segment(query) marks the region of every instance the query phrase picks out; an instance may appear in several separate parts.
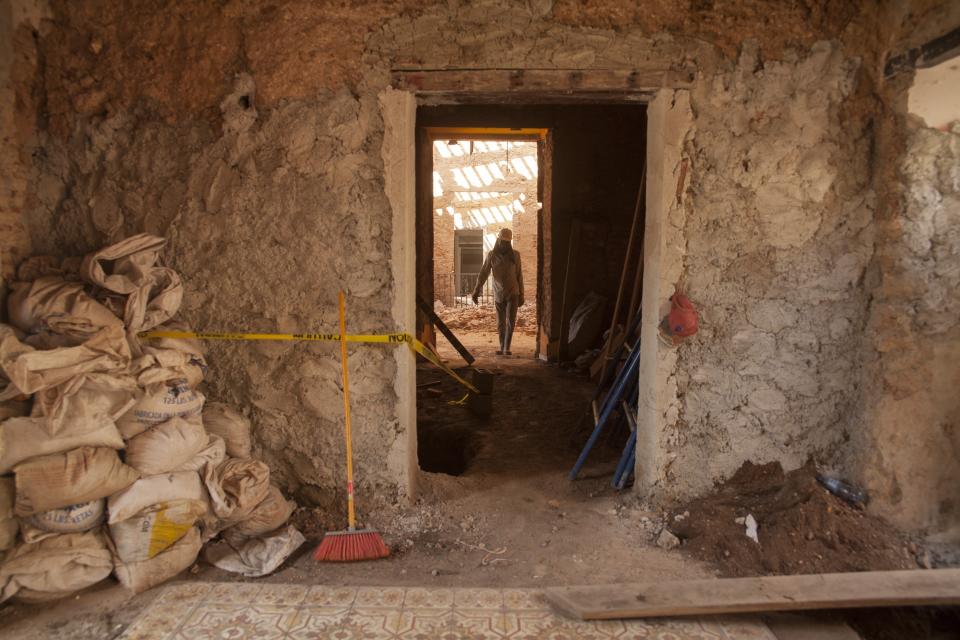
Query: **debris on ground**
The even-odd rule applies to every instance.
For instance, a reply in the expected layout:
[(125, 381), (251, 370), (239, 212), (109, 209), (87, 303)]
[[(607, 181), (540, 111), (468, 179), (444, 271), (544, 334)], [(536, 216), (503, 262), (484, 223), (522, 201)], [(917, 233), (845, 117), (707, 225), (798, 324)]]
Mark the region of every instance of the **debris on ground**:
[(869, 499), (866, 492), (850, 484), (839, 479), (827, 476), (823, 474), (817, 474), (817, 481), (833, 494), (838, 496), (850, 503), (856, 505), (866, 505)]
[(679, 547), (681, 543), (679, 538), (668, 530), (667, 528), (664, 528), (657, 538), (656, 543), (658, 547), (669, 550)]
[(735, 519), (735, 523), (745, 526), (745, 535), (755, 542), (759, 544), (759, 541), (757, 531), (758, 526), (756, 521), (752, 514), (748, 514), (746, 517)]
[[(440, 303), (435, 303), (435, 312), (446, 325), (455, 333), (459, 331), (469, 332), (488, 331), (497, 332), (497, 321), (496, 310), (493, 304), (444, 306)], [(536, 335), (537, 328), (536, 305), (527, 303), (518, 308), (515, 332), (526, 335)]]
[(672, 513), (690, 512), (688, 517), (668, 519), (670, 531), (682, 541), (681, 549), (699, 559), (714, 563), (724, 576), (746, 576), (772, 574), (800, 574), (916, 568), (917, 563), (900, 533), (881, 519), (870, 515), (832, 494), (817, 482), (815, 466), (811, 463), (785, 474), (779, 462), (757, 465), (748, 461), (728, 480), (711, 493), (674, 509)]

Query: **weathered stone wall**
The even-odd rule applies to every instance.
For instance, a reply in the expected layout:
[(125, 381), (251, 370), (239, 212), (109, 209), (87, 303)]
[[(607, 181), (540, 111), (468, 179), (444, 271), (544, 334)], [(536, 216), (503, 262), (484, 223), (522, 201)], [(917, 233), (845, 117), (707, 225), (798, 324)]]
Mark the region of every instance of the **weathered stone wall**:
[[(337, 290), (342, 287), (348, 292), (347, 325), (350, 332), (373, 333), (391, 330), (390, 211), (384, 192), (380, 143), (383, 132), (375, 93), (355, 98), (347, 90), (261, 112), (254, 107), (254, 81), (247, 75), (238, 77), (235, 90), (223, 98), (221, 132), (198, 120), (176, 126), (140, 122), (122, 113), (86, 127), (82, 136), (66, 145), (52, 138), (30, 226), (39, 252), (81, 252), (141, 229), (169, 237), (166, 259), (182, 274), (188, 292), (181, 313), (194, 326), (213, 330), (294, 331), (335, 329)], [(210, 344), (209, 396), (243, 407), (253, 417), (258, 445), (280, 481), (319, 500), (310, 488), (333, 486), (342, 464), (341, 399), (335, 346), (286, 343)], [(393, 355), (385, 348), (354, 349), (350, 361), (359, 476), (371, 484), (383, 484), (382, 496), (394, 495), (407, 458), (403, 440), (387, 435), (396, 431)], [(65, 177), (72, 183), (68, 194), (63, 187)]]
[[(873, 496), (872, 508), (905, 529), (925, 531), (941, 541), (960, 542), (960, 507), (956, 493), (960, 482), (960, 403), (956, 391), (960, 383), (960, 198), (960, 131), (956, 122), (938, 131), (923, 125), (922, 119), (909, 115), (917, 79), (913, 72), (902, 72), (880, 84), (878, 92), (882, 101), (876, 117), (875, 149), (877, 190), (876, 251), (863, 284), (871, 296), (863, 342), (863, 369), (860, 420), (849, 448), (855, 477)], [(960, 4), (933, 0), (911, 0), (908, 12), (895, 22), (890, 53), (898, 54), (919, 46), (960, 26)], [(927, 98), (949, 102), (952, 87), (944, 86), (940, 94), (929, 92)]]
[[(12, 278), (17, 263), (32, 251), (23, 215), (26, 206), (30, 168), (28, 142), (33, 135), (37, 114), (29, 79), (35, 72), (37, 64), (37, 52), (33, 38), (34, 31), (45, 14), (44, 3), (27, 0), (3, 0), (0, 4), (0, 177), (0, 279), (7, 281)], [(0, 302), (2, 302), (4, 285), (0, 285)]]
[[(380, 96), (395, 65), (434, 67), (630, 68), (648, 63), (695, 64), (700, 72), (689, 95), (693, 126), (681, 150), (689, 168), (669, 230), (675, 261), (703, 315), (702, 332), (675, 352), (658, 446), (665, 452), (654, 479), (665, 492), (687, 494), (703, 489), (747, 459), (798, 464), (810, 454), (848, 470), (851, 443), (868, 431), (860, 403), (861, 337), (869, 327), (863, 273), (873, 254), (872, 91), (882, 33), (870, 3), (811, 2), (806, 9), (754, 0), (739, 1), (735, 11), (663, 0), (633, 10), (618, 2), (372, 2), (362, 10), (335, 3), (213, 4), (197, 1), (155, 3), (129, 11), (121, 2), (55, 4), (55, 20), (42, 32), (38, 75), (46, 118), (30, 184), (30, 232), (36, 251), (75, 254), (136, 231), (149, 230), (171, 238), (168, 261), (183, 274), (187, 288), (184, 316), (204, 329), (307, 330), (334, 327), (336, 289), (349, 290), (348, 328), (361, 332), (403, 328), (392, 325), (391, 210), (384, 193)], [(320, 503), (339, 482), (341, 451), (336, 357), (328, 346), (228, 344), (211, 346), (210, 397), (240, 405), (254, 418), (257, 444), (281, 482)], [(377, 485), (382, 498), (400, 494), (411, 453), (397, 419), (396, 364), (390, 352), (359, 347), (351, 358), (360, 483)], [(924, 461), (890, 454), (888, 440), (877, 440), (878, 473), (901, 478), (879, 497), (879, 509), (895, 510), (907, 483), (930, 487), (905, 470)], [(907, 325), (909, 340), (946, 359), (934, 346), (956, 344), (956, 334), (931, 310)], [(906, 237), (923, 252), (925, 234), (939, 223), (918, 208)], [(905, 416), (935, 391), (913, 388), (890, 400)], [(892, 378), (915, 356), (883, 357)], [(941, 448), (956, 423), (943, 418)], [(920, 306), (944, 310), (932, 292)], [(934, 484), (943, 492), (949, 478), (937, 475)], [(936, 176), (939, 193), (953, 183)], [(919, 259), (917, 277), (930, 265)]]
[(727, 476), (745, 460), (779, 460), (789, 467), (800, 466), (810, 454), (831, 462), (841, 459), (850, 433), (851, 412), (860, 393), (857, 387), (859, 340), (867, 301), (860, 280), (873, 251), (869, 147), (866, 125), (841, 109), (853, 89), (858, 65), (833, 46), (821, 42), (806, 57), (775, 62), (763, 60), (753, 46), (745, 46), (733, 72), (699, 84), (691, 93), (694, 131), (687, 141), (685, 153), (691, 165), (685, 208), (686, 257), (684, 268), (690, 295), (702, 311), (699, 337), (680, 348), (676, 372), (676, 397), (660, 445), (676, 457), (666, 471), (667, 484), (698, 493), (714, 478)]
[(867, 331), (863, 429), (856, 441), (859, 474), (873, 496), (877, 510), (893, 521), (907, 529), (928, 529), (954, 542), (960, 541), (960, 504), (956, 487), (960, 486), (960, 332), (960, 122), (948, 131), (931, 130), (915, 119), (908, 124), (905, 153), (898, 166), (901, 195), (900, 215), (882, 221), (878, 228), (877, 278)]

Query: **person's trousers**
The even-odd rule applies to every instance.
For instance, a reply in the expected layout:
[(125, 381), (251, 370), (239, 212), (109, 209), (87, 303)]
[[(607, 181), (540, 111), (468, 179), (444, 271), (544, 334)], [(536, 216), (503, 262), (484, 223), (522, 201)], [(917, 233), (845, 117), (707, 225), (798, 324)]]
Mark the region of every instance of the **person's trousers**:
[(498, 329), (500, 344), (500, 350), (504, 352), (509, 351), (511, 347), (512, 337), (516, 322), (518, 306), (518, 296), (512, 296), (503, 301), (496, 301), (495, 304), (497, 313)]

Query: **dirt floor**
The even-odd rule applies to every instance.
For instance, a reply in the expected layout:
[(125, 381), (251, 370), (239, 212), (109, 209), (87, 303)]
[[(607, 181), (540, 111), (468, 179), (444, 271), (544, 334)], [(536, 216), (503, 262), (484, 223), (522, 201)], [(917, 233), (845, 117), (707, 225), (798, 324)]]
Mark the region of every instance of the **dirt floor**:
[[(436, 369), (425, 366), (418, 371), (418, 384), (439, 380), (442, 384), (418, 389), (418, 400), (430, 434), (446, 434), (444, 442), (459, 451), (458, 438), (469, 440), (469, 454), (459, 476), (423, 472), (420, 484), (421, 494), (416, 505), (366, 514), (367, 521), (382, 532), (394, 555), (383, 561), (337, 565), (317, 563), (309, 556), (325, 530), (343, 528), (338, 519), (317, 509), (300, 508), (293, 518), (309, 540), (291, 560), (264, 581), (305, 584), (537, 587), (551, 585), (704, 577), (714, 574), (707, 566), (674, 550), (663, 550), (654, 544), (667, 515), (639, 502), (629, 492), (617, 493), (608, 486), (619, 444), (613, 442), (599, 448), (575, 483), (565, 477), (579, 450), (588, 425), (577, 421), (588, 405), (593, 386), (583, 375), (533, 360), (533, 336), (517, 334), (513, 357), (495, 357), (496, 333), (478, 332), (459, 336), (477, 358), (476, 366), (495, 372), (494, 410), (488, 421), (473, 417), (465, 407), (446, 403), (460, 398), (460, 390)], [(8, 604), (0, 608), (0, 634), (5, 638), (110, 638), (118, 636), (155, 595), (153, 591), (132, 598), (111, 580), (56, 605)], [(181, 580), (241, 581), (246, 579), (215, 569), (201, 560)], [(442, 340), (438, 350), (454, 367), (464, 364)]]

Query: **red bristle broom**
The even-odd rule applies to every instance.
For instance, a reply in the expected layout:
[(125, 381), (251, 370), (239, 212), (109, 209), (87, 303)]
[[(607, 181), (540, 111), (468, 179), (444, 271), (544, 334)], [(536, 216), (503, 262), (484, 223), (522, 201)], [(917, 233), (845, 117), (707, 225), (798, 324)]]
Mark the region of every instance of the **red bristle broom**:
[(351, 423), (345, 318), (345, 293), (339, 291), (339, 334), (341, 349), (341, 364), (345, 418), (348, 524), (348, 529), (344, 531), (328, 532), (314, 552), (314, 559), (318, 561), (346, 562), (351, 561), (371, 560), (386, 557), (391, 553), (379, 533), (370, 529), (356, 530), (356, 522), (352, 458), (352, 442)]

